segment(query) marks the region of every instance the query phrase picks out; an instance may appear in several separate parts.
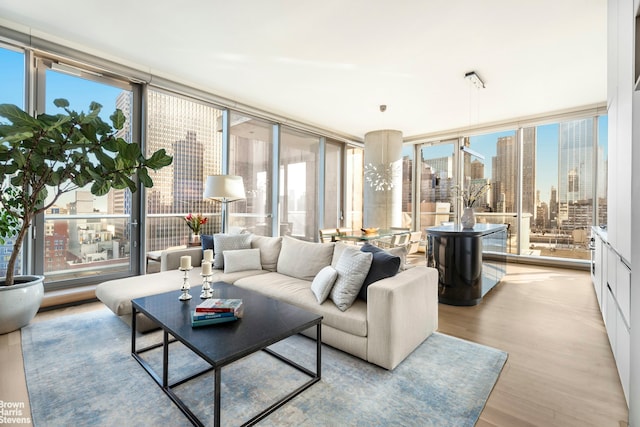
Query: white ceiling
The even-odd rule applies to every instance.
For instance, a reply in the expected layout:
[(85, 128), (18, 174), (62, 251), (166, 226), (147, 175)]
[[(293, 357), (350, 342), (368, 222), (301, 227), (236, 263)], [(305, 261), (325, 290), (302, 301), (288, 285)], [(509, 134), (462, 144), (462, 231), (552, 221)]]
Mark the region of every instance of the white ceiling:
[[(185, 0), (181, 2), (162, 0), (111, 0), (107, 2), (80, 0), (1, 0), (0, 24), (24, 31), (112, 59), (150, 73), (202, 88), (224, 97), (281, 115), (361, 139), (366, 132), (379, 129), (399, 129), (406, 137), (586, 106), (606, 102), (606, 0), (330, 0), (316, 1), (292, 0)], [(486, 83), (486, 89), (475, 90), (463, 76), (474, 69)], [(379, 112), (380, 103), (388, 105), (386, 113)]]

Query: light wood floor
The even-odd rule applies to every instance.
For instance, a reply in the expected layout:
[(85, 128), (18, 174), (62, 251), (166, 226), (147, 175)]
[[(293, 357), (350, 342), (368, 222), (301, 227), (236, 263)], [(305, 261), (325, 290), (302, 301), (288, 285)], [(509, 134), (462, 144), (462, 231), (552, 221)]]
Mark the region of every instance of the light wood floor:
[[(451, 335), (504, 350), (509, 353), (509, 358), (490, 396), (478, 423), (478, 427), (497, 426), (626, 426), (628, 412), (588, 272), (509, 264), (507, 274), (501, 283), (487, 295), (480, 305), (472, 307), (439, 306), (439, 331)], [(20, 332), (0, 335), (0, 400), (7, 402), (28, 402), (21, 351)], [(80, 306), (40, 313), (34, 321), (43, 321), (56, 316), (97, 309), (101, 303), (91, 303)]]

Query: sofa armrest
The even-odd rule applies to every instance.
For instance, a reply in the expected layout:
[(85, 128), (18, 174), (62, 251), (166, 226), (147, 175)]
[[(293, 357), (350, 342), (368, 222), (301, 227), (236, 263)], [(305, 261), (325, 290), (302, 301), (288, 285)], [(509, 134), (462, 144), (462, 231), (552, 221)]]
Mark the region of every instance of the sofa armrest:
[(166, 250), (162, 252), (160, 262), (161, 262), (160, 271), (175, 270), (180, 267), (180, 258), (187, 255), (191, 256), (191, 262), (193, 267), (200, 267), (203, 256), (203, 249), (198, 245), (197, 247), (192, 247)]
[(436, 269), (423, 266), (417, 266), (401, 272), (395, 276), (378, 281), (369, 286), (367, 297), (367, 332), (368, 338), (367, 361), (390, 370), (394, 368), (438, 328), (438, 273)]

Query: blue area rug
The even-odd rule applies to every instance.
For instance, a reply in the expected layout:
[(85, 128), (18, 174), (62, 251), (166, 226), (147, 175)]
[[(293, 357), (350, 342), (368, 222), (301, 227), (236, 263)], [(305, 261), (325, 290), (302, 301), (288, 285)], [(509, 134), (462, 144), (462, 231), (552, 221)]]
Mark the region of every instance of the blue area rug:
[[(474, 426), (507, 358), (504, 352), (441, 334), (435, 333), (393, 371), (388, 371), (327, 346), (323, 346), (321, 380), (261, 422), (265, 426)], [(85, 426), (137, 426), (148, 425), (189, 426), (188, 421), (130, 354), (130, 328), (105, 308), (85, 314), (66, 316), (31, 324), (21, 330), (26, 375), (34, 425), (40, 427), (80, 425)], [(238, 425), (306, 381), (308, 377), (264, 352), (260, 352), (222, 369), (222, 424), (226, 426)], [(213, 374), (207, 374), (175, 389), (178, 395), (208, 426), (213, 422)], [(271, 348), (310, 369), (315, 369), (315, 342), (303, 336), (294, 336)], [(180, 343), (170, 345), (170, 372), (174, 380), (207, 366)], [(161, 373), (161, 350), (145, 353), (145, 359)], [(161, 340), (158, 332), (141, 336), (141, 345)]]

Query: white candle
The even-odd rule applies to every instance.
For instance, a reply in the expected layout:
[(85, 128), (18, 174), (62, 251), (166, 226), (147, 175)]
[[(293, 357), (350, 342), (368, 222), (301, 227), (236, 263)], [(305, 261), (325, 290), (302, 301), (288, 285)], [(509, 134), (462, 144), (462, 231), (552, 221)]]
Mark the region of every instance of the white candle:
[(180, 268), (185, 269), (187, 269), (191, 267), (191, 256), (181, 256), (180, 261)]
[(208, 249), (204, 250), (204, 261), (208, 261), (209, 262), (213, 261), (213, 250), (211, 249)]
[(212, 268), (211, 263), (207, 261), (203, 261), (202, 264), (202, 274), (204, 275), (208, 275), (212, 274)]

